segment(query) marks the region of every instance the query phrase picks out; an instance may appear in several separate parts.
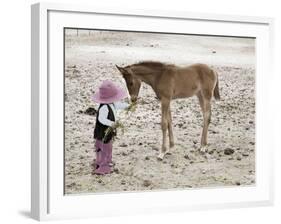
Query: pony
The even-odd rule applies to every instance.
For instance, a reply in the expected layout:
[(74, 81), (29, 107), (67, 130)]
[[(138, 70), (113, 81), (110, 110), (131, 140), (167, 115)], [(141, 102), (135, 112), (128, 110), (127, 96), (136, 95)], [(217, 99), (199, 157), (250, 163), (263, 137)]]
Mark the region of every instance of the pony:
[[(172, 118), (170, 104), (171, 100), (181, 98), (188, 98), (196, 95), (198, 97), (200, 106), (203, 114), (203, 128), (201, 138), (201, 142), (200, 151), (203, 153), (207, 151), (207, 133), (211, 118), (211, 100), (213, 96), (216, 100), (220, 99), (218, 76), (217, 72), (205, 64), (195, 64), (188, 66), (182, 67), (171, 64), (164, 63), (156, 61), (145, 61), (123, 67), (116, 65), (116, 67), (120, 72), (125, 81), (132, 102), (136, 102), (137, 100), (142, 81), (143, 82), (151, 86), (157, 97), (161, 102), (161, 126), (163, 138), (162, 139), (162, 147), (158, 156), (161, 161), (167, 153), (170, 153), (170, 149), (174, 146), (174, 139), (172, 125)], [(169, 142), (169, 148), (167, 148), (167, 132), (168, 130)]]

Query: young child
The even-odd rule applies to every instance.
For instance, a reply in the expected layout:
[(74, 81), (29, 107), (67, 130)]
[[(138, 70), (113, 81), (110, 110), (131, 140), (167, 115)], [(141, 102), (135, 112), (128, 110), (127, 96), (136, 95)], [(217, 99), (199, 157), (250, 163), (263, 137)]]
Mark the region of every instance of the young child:
[(106, 135), (106, 131), (109, 127), (113, 127), (116, 123), (116, 109), (124, 109), (129, 105), (126, 103), (117, 102), (127, 97), (126, 91), (117, 86), (112, 82), (108, 80), (104, 80), (98, 90), (92, 98), (96, 103), (100, 103), (100, 105), (97, 112), (96, 123), (94, 131), (96, 159), (94, 174), (107, 174), (111, 172), (112, 160), (112, 139), (116, 134), (115, 132), (111, 132)]

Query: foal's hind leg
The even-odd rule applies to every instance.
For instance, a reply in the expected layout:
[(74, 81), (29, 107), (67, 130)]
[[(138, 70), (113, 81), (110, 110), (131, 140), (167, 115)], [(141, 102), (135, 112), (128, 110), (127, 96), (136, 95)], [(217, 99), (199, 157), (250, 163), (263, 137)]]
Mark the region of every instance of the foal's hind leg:
[(174, 139), (172, 127), (172, 118), (170, 106), (169, 105), (168, 120), (168, 124), (169, 140), (169, 144), (170, 148), (174, 147)]
[(204, 121), (203, 127), (201, 139), (201, 144), (200, 151), (202, 152), (206, 152), (207, 150), (207, 140), (208, 128), (210, 123), (211, 113), (211, 100), (212, 94), (209, 94), (205, 92), (206, 93), (199, 93), (198, 96), (200, 105), (202, 110), (203, 116), (203, 123)]

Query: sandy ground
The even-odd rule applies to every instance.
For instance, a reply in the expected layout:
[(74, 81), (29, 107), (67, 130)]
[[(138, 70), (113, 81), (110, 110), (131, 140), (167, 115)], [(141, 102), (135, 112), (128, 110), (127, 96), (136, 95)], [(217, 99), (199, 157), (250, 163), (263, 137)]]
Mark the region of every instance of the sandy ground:
[[(141, 191), (150, 190), (234, 186), (250, 185), (255, 184), (255, 48), (255, 43), (253, 39), (174, 35), (138, 33), (120, 33), (96, 31), (79, 31), (78, 37), (75, 31), (66, 31), (65, 46), (65, 194), (127, 191)], [(139, 103), (135, 112), (128, 117), (124, 111), (119, 113), (119, 119), (127, 127), (124, 134), (119, 133), (114, 143), (113, 154), (113, 159), (116, 164), (113, 173), (102, 176), (92, 175), (92, 162), (95, 157), (94, 150), (93, 132), (96, 116), (84, 113), (88, 108), (92, 107), (97, 109), (98, 105), (91, 101), (91, 96), (103, 79), (111, 79), (126, 89), (125, 83), (114, 65), (126, 65), (138, 62), (144, 60), (156, 60), (183, 65), (187, 65), (198, 62), (207, 64), (216, 69), (219, 74), (221, 101), (212, 101), (212, 116), (208, 138), (209, 144), (207, 153), (202, 155), (198, 152), (203, 122), (201, 111), (196, 97), (172, 101), (173, 126), (175, 138), (175, 145), (171, 155), (167, 155), (163, 161), (158, 161), (157, 156), (160, 150), (162, 136), (160, 126), (160, 106), (151, 87), (142, 84)]]

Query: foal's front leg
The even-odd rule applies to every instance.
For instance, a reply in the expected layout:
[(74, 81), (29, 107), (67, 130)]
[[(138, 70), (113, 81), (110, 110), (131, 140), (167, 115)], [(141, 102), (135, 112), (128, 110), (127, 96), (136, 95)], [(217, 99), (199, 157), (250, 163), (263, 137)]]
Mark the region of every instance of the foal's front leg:
[(162, 113), (161, 124), (163, 138), (162, 141), (162, 146), (160, 154), (159, 153), (158, 158), (162, 160), (167, 152), (167, 148), (166, 143), (167, 135), (168, 121), (168, 117), (169, 101), (163, 99), (161, 102), (161, 109)]

